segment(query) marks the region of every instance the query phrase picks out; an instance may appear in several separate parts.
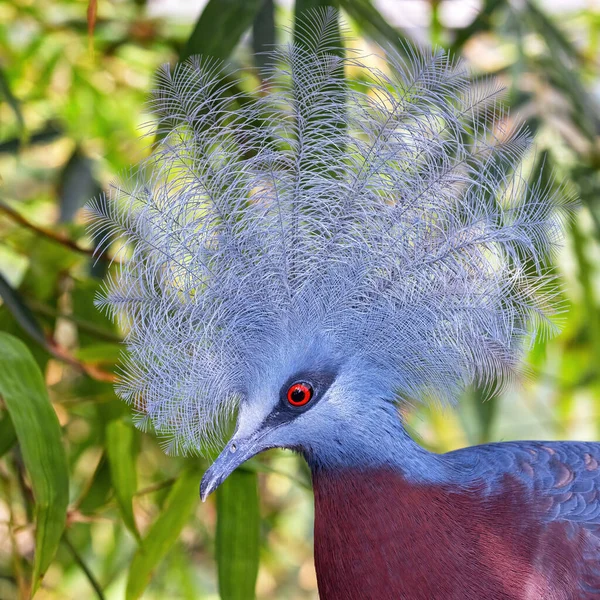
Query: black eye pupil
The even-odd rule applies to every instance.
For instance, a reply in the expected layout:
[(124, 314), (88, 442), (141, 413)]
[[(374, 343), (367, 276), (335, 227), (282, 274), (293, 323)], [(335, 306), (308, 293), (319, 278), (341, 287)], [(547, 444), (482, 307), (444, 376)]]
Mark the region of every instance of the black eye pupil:
[(305, 398), (306, 394), (305, 390), (299, 388), (295, 388), (292, 392), (291, 394), (291, 398), (293, 402), (302, 402)]

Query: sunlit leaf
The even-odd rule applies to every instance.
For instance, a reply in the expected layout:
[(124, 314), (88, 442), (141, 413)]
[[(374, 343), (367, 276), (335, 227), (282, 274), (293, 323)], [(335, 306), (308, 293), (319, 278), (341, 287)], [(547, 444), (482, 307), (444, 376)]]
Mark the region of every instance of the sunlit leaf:
[(251, 472), (236, 469), (217, 490), (216, 558), (218, 567), (219, 591), (223, 600), (250, 600), (254, 597), (259, 561), (259, 541), (260, 521), (257, 476)]
[(78, 359), (84, 362), (93, 363), (115, 364), (119, 359), (123, 349), (120, 345), (112, 343), (98, 343), (78, 349), (74, 354)]
[(25, 466), (30, 478), (35, 501), (36, 543), (32, 584), (34, 591), (39, 586), (41, 579), (53, 559), (66, 523), (69, 481), (66, 457), (61, 438), (61, 430), (57, 417), (49, 400), (41, 373), (30, 352), (21, 341), (0, 331), (0, 392), (12, 420)]
[(149, 582), (153, 571), (177, 540), (183, 527), (191, 516), (198, 502), (200, 475), (194, 470), (189, 469), (183, 472), (173, 487), (158, 518), (149, 530), (135, 554), (129, 569), (126, 591), (126, 600), (135, 600), (140, 598)]

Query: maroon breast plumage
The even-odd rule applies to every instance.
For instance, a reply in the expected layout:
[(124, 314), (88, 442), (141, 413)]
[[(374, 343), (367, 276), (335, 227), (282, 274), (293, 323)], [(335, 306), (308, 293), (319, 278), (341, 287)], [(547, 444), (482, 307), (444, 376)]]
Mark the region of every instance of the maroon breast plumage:
[(590, 590), (599, 582), (589, 570), (584, 556), (590, 551), (589, 531), (565, 521), (547, 521), (543, 518), (549, 504), (535, 501), (527, 487), (514, 478), (504, 475), (496, 492), (485, 491), (483, 487), (459, 488), (452, 486), (410, 483), (394, 470), (368, 470), (317, 471), (313, 475), (315, 498), (315, 560), (321, 600), (597, 600), (600, 596)]

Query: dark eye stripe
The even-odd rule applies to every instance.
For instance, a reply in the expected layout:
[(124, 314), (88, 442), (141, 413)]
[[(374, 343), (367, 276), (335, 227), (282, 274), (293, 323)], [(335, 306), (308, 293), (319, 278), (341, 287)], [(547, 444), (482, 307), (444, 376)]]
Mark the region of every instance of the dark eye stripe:
[[(337, 376), (337, 367), (333, 370), (321, 371), (301, 371), (297, 372), (286, 381), (280, 389), (279, 394), (280, 401), (274, 408), (272, 412), (265, 418), (262, 427), (273, 427), (285, 423), (289, 423), (314, 407), (323, 397)], [(293, 387), (298, 384), (303, 384), (309, 386), (311, 395), (308, 402), (301, 404), (295, 404), (288, 399), (288, 394)]]

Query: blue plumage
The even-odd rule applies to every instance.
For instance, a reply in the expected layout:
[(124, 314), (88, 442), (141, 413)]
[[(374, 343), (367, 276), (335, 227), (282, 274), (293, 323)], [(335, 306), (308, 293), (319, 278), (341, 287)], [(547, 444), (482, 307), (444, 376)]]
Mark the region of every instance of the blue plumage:
[[(425, 51), (407, 58), (389, 48), (384, 71), (366, 67), (358, 54), (340, 58), (335, 41), (337, 15), (326, 11), (304, 29), (303, 43), (276, 48), (270, 55), (271, 67), (257, 101), (237, 108), (222, 64), (200, 58), (161, 71), (151, 104), (162, 139), (152, 156), (110, 196), (91, 205), (95, 228), (127, 245), (129, 255), (99, 302), (125, 323), (129, 353), (119, 391), (168, 441), (168, 451), (195, 452), (221, 442), (223, 426), (257, 383), (264, 388), (266, 364), (277, 386), (309, 355), (367, 373), (374, 389), (388, 400), (453, 400), (465, 384), (503, 382), (517, 370), (522, 347), (540, 326), (550, 325), (557, 308), (548, 259), (557, 245), (568, 199), (535, 181), (528, 183), (521, 164), (531, 145), (527, 133), (513, 126), (498, 104), (498, 88), (492, 83), (472, 85), (465, 68), (442, 53)], [(363, 74), (361, 83), (342, 81), (339, 73), (349, 66)]]
[[(473, 447), (442, 455), (430, 454), (411, 439), (399, 419), (398, 402), (454, 400), (465, 384), (500, 385), (518, 372), (522, 351), (540, 330), (551, 331), (560, 306), (550, 258), (561, 240), (562, 223), (574, 205), (564, 191), (531, 176), (523, 165), (531, 155), (529, 137), (502, 112), (493, 83), (473, 85), (462, 65), (437, 52), (415, 53), (406, 58), (390, 48), (383, 69), (368, 68), (356, 53), (342, 57), (337, 44), (336, 13), (315, 13), (298, 29), (301, 42), (273, 50), (263, 87), (254, 103), (239, 103), (221, 64), (198, 58), (161, 72), (152, 102), (160, 141), (153, 155), (110, 196), (91, 205), (94, 227), (105, 235), (105, 245), (118, 239), (125, 257), (99, 302), (123, 322), (129, 354), (118, 391), (165, 439), (169, 451), (198, 453), (223, 442), (223, 432), (235, 414), (235, 432), (202, 480), (203, 499), (241, 463), (266, 448), (281, 447), (301, 452), (311, 466), (315, 490), (315, 553), (321, 599), (566, 600), (600, 597), (599, 443), (520, 442)], [(349, 82), (340, 76), (347, 66), (362, 73), (361, 81)]]

